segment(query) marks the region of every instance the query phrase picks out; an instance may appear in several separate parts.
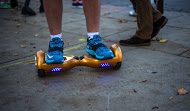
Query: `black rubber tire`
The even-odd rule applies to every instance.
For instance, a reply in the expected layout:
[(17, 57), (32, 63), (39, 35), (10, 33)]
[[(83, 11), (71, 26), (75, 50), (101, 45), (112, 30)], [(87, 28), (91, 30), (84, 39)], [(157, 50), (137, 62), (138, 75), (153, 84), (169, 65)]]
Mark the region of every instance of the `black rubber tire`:
[(112, 68), (115, 70), (117, 70), (121, 67), (122, 63), (123, 62), (118, 62), (115, 67)]
[(42, 69), (38, 69), (38, 76), (41, 77), (45, 77), (45, 71)]

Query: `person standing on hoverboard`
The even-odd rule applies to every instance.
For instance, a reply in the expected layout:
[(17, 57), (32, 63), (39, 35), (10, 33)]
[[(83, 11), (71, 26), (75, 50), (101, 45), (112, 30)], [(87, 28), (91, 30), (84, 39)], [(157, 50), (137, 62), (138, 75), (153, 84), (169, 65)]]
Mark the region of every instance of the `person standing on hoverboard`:
[[(47, 20), (49, 27), (50, 32), (51, 40), (49, 43), (49, 48), (47, 54), (46, 63), (49, 64), (63, 63), (64, 62), (63, 53), (63, 47), (64, 43), (62, 39), (61, 27), (62, 25), (62, 13), (63, 11), (62, 0), (44, 0), (44, 7)], [(105, 46), (99, 34), (99, 30), (100, 14), (100, 0), (83, 0), (83, 5), (84, 13), (86, 18), (87, 30), (88, 34), (86, 50), (90, 55), (94, 56), (98, 59), (100, 60), (105, 59), (109, 59), (114, 57), (113, 53), (110, 49)]]

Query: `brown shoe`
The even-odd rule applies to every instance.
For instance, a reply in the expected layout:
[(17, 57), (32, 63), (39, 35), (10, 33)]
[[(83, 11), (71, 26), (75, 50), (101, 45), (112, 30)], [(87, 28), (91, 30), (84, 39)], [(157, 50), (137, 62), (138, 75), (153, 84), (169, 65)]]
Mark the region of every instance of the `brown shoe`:
[(159, 33), (160, 29), (164, 27), (168, 20), (165, 16), (162, 16), (161, 18), (154, 23), (153, 24), (153, 31), (151, 37), (152, 39), (154, 37)]
[(125, 46), (149, 46), (150, 44), (150, 39), (141, 39), (135, 36), (131, 37), (130, 39), (122, 40), (119, 41), (119, 44)]

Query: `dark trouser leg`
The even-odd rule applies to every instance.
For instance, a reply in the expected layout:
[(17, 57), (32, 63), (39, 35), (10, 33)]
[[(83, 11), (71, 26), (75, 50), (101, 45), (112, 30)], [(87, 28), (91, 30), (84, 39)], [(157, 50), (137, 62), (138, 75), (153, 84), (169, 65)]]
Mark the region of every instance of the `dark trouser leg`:
[(42, 13), (44, 12), (43, 0), (40, 0), (41, 6), (40, 4), (39, 12)]
[(139, 38), (142, 39), (150, 39), (151, 37), (151, 36), (153, 29), (153, 20), (154, 22), (156, 21), (162, 16), (159, 11), (155, 10), (152, 6), (150, 0), (131, 0), (131, 1), (136, 8), (137, 14), (137, 22), (138, 28), (135, 35)]
[(26, 0), (24, 6), (25, 7), (27, 7), (28, 9), (30, 2), (30, 0)]

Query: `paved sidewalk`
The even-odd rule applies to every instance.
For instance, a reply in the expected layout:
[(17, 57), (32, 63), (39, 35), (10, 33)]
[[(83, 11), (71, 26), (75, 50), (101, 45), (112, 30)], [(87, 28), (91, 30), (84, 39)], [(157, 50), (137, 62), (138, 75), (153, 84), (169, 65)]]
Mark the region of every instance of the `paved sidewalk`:
[[(66, 72), (51, 74), (44, 78), (38, 78), (36, 71), (36, 67), (34, 64), (34, 59), (35, 53), (39, 50), (43, 50), (47, 53), (48, 43), (50, 39), (48, 27), (46, 21), (45, 14), (37, 13), (37, 16), (31, 17), (27, 17), (20, 15), (20, 12), (12, 9), (0, 9), (0, 59), (0, 111), (24, 111), (28, 110), (37, 111), (50, 111), (54, 110), (67, 111), (148, 111), (156, 110), (161, 111), (190, 111), (190, 94), (182, 95), (177, 95), (177, 89), (183, 86), (185, 90), (190, 91), (190, 21), (190, 13), (170, 11), (165, 11), (164, 15), (169, 18), (168, 24), (161, 30), (157, 37), (169, 39), (167, 43), (159, 43), (153, 40), (151, 46), (133, 47), (120, 46), (123, 53), (123, 59), (122, 66), (119, 70), (105, 69), (97, 69), (85, 67), (76, 67)], [(100, 32), (105, 44), (109, 46), (113, 44), (118, 44), (119, 39), (125, 39), (129, 38), (135, 33), (136, 27), (136, 18), (128, 16), (128, 12), (132, 8), (109, 5), (102, 5)], [(63, 27), (63, 36), (65, 44), (64, 49), (64, 55), (68, 56), (79, 55), (77, 56), (85, 55), (86, 37), (86, 27), (84, 14), (82, 9), (71, 8), (71, 0), (65, 0), (64, 4)], [(39, 2), (40, 1), (36, 0), (32, 3), (32, 7), (38, 13)], [(126, 22), (122, 23), (118, 22), (118, 20), (123, 20)]]

